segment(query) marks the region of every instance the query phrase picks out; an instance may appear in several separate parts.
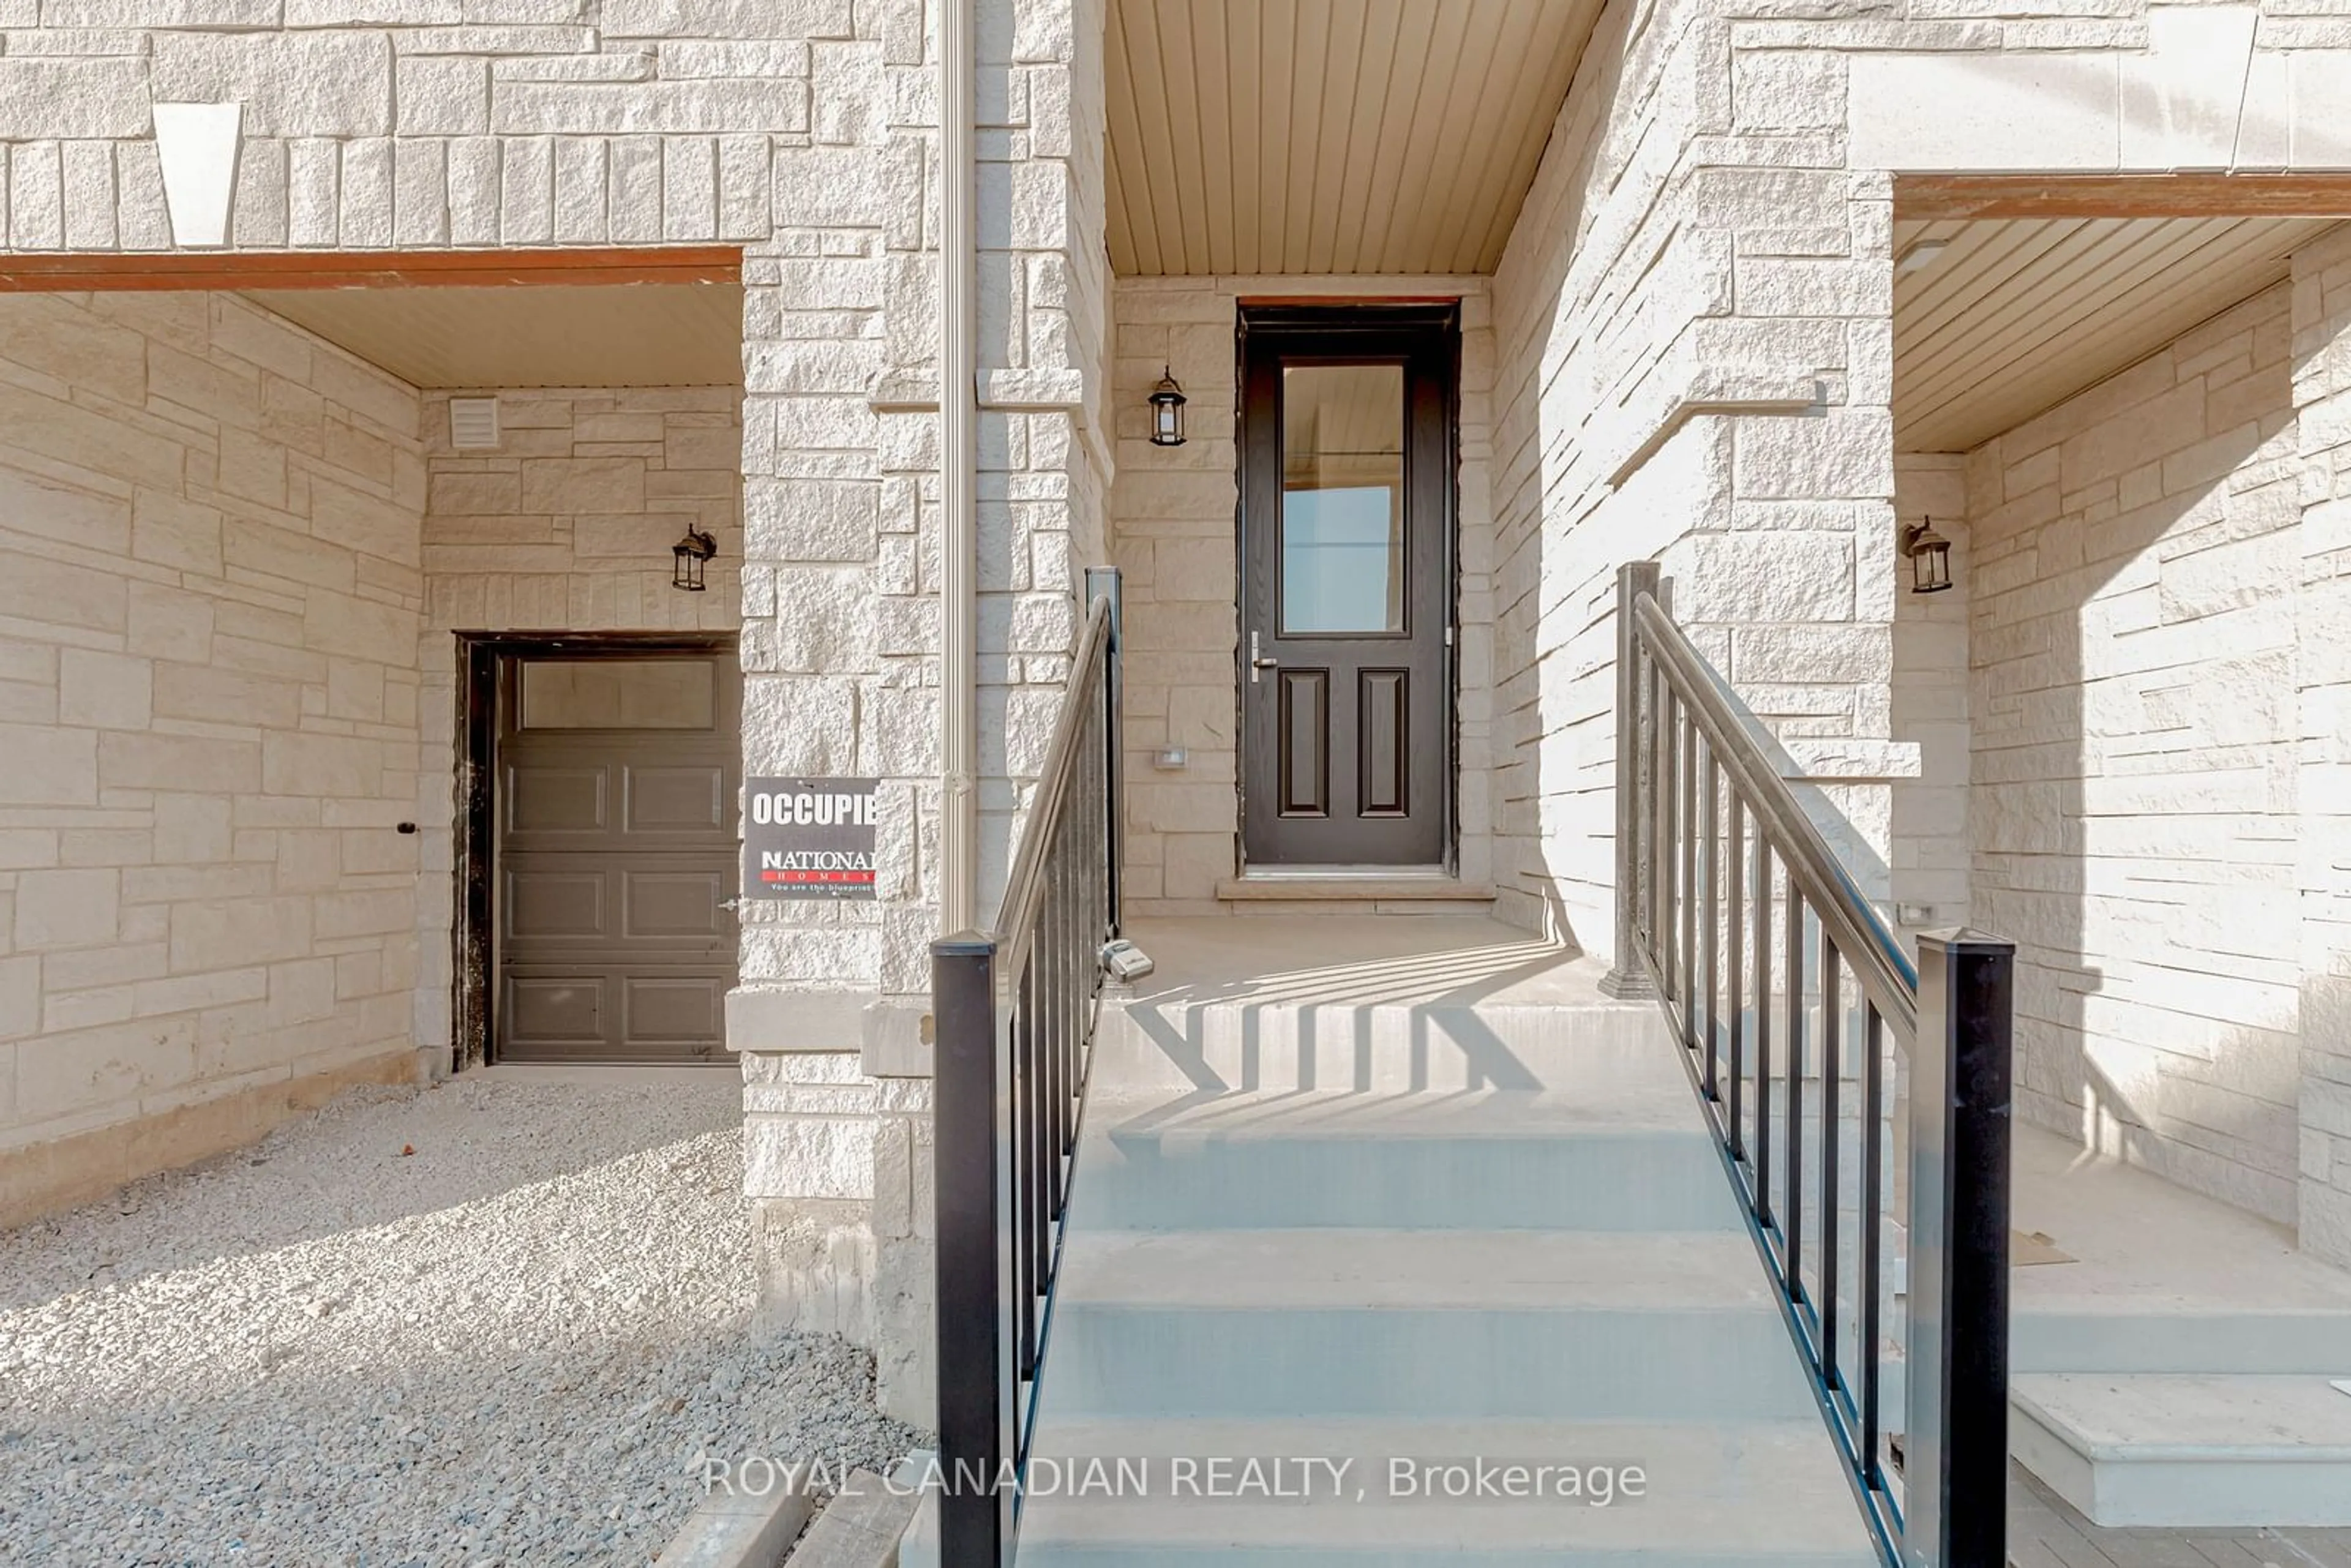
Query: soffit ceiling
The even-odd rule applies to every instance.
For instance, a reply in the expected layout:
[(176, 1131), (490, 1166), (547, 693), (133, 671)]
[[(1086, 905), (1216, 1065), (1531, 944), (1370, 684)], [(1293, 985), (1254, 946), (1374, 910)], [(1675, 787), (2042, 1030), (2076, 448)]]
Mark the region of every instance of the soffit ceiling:
[(1495, 269), (1601, 6), (1596, 0), (1111, 0), (1108, 28), (1108, 246), (1118, 276), (1318, 274), (1479, 274)]
[(418, 387), (432, 389), (729, 385), (741, 382), (742, 290), (729, 283), (652, 283), (618, 285), (397, 287), (249, 291), (244, 297)]
[(1897, 448), (1907, 451), (1966, 451), (2113, 375), (2210, 317), (2287, 277), (2290, 254), (2338, 221), (2331, 218), (2173, 218), (1904, 221), (1896, 225), (1895, 254), (1898, 259), (1921, 241), (1947, 243), (1930, 264), (1895, 275), (1895, 415)]

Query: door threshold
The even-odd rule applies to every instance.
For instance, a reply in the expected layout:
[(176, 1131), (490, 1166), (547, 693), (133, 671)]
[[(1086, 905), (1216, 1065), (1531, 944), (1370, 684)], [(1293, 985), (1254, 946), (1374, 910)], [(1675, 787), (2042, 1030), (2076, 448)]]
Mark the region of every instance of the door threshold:
[(1217, 898), (1228, 902), (1431, 902), (1490, 903), (1496, 895), (1490, 884), (1467, 883), (1437, 868), (1333, 866), (1258, 870), (1217, 883)]
[(665, 1061), (502, 1060), (467, 1068), (459, 1076), (471, 1079), (543, 1083), (643, 1085), (669, 1081), (710, 1081), (717, 1069), (729, 1069), (739, 1074), (740, 1063), (729, 1055), (705, 1061)]

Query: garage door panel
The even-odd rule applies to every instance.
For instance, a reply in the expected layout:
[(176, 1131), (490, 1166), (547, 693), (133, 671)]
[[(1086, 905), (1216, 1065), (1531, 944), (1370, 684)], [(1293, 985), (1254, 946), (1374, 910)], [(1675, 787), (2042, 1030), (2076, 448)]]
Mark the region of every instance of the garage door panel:
[(594, 868), (561, 869), (522, 862), (518, 859), (507, 866), (503, 903), (505, 939), (512, 945), (552, 941), (572, 944), (607, 940), (612, 935), (608, 894), (609, 873)]
[(692, 832), (703, 835), (720, 829), (726, 822), (731, 794), (727, 768), (720, 762), (628, 767), (624, 782), (626, 803), (624, 831), (632, 840), (650, 833)]
[(661, 855), (612, 856), (541, 852), (509, 856), (501, 874), (501, 929), (508, 962), (526, 964), (554, 953), (573, 963), (593, 950), (616, 959), (733, 957), (738, 929), (733, 911), (727, 908), (739, 871), (732, 856), (697, 855), (698, 863), (677, 864), (682, 857)]
[(625, 981), (628, 1037), (638, 1040), (706, 1047), (723, 1047), (724, 998), (733, 977), (714, 972), (704, 976), (632, 976)]
[(538, 974), (509, 971), (503, 989), (503, 1039), (510, 1052), (531, 1051), (542, 1052), (600, 1049), (605, 1047), (610, 1009), (606, 1005), (607, 976), (562, 972)]
[(732, 913), (724, 908), (735, 868), (727, 864), (701, 870), (670, 867), (628, 870), (622, 873), (623, 931), (628, 939), (693, 940), (705, 943), (732, 938)]
[(528, 767), (510, 762), (506, 771), (504, 797), (507, 807), (506, 829), (509, 835), (604, 835), (609, 830), (610, 768), (584, 761), (568, 764), (535, 760)]
[(589, 967), (536, 965), (510, 967), (504, 989), (502, 1059), (580, 1061), (717, 1060), (724, 1057), (724, 999), (735, 978), (732, 967), (706, 965), (693, 970), (631, 965)]

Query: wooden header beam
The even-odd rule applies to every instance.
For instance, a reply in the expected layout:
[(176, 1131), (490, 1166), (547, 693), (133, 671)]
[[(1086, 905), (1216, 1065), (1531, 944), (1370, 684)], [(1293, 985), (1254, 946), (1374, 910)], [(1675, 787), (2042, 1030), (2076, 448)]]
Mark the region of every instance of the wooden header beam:
[(0, 293), (53, 291), (319, 289), (363, 287), (740, 282), (742, 254), (738, 246), (392, 251), (220, 252), (154, 254), (26, 253), (0, 255)]
[(1896, 174), (1893, 200), (1896, 220), (1946, 220), (2060, 218), (2351, 217), (2351, 173), (2202, 173), (2142, 174)]

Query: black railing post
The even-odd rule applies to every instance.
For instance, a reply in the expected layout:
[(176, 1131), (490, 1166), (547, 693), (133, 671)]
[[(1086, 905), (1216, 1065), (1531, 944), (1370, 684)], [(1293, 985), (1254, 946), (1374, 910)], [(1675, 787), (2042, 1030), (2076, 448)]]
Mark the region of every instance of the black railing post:
[[(1089, 606), (1095, 598), (1106, 598), (1109, 604), (1104, 687), (1105, 732), (1104, 753), (1108, 847), (1107, 925), (1110, 937), (1122, 935), (1123, 821), (1121, 807), (1123, 730), (1123, 600), (1121, 570), (1115, 567), (1086, 568), (1084, 574), (1084, 600)], [(1072, 672), (1072, 680), (1081, 679), (1082, 672)]]
[(1661, 568), (1653, 561), (1622, 564), (1618, 574), (1616, 601), (1615, 881), (1614, 911), (1614, 947), (1611, 968), (1599, 984), (1604, 995), (1646, 998), (1656, 995), (1647, 971), (1635, 955), (1644, 909), (1656, 910), (1649, 873), (1653, 857), (1642, 852), (1645, 802), (1656, 784), (1650, 772), (1654, 749), (1643, 731), (1659, 721), (1652, 705), (1642, 702), (1638, 635), (1634, 608), (1640, 595), (1658, 593)]
[(935, 1285), (939, 1455), (942, 1472), (939, 1519), (941, 1568), (999, 1568), (1012, 1537), (1014, 1493), (996, 1485), (1015, 1450), (1011, 1422), (1018, 1373), (1013, 1364), (1015, 1335), (1007, 1329), (1011, 1205), (1019, 1200), (1002, 1192), (1012, 1166), (1005, 1120), (1010, 1101), (998, 1083), (996, 943), (966, 934), (933, 944), (935, 1042)]
[(1907, 1438), (1904, 1458), (1907, 1501), (1902, 1549), (1908, 1568), (2004, 1568), (2009, 1441), (2009, 1265), (2013, 944), (1971, 932), (1951, 931), (1919, 937), (1917, 1033), (1911, 1062)]

